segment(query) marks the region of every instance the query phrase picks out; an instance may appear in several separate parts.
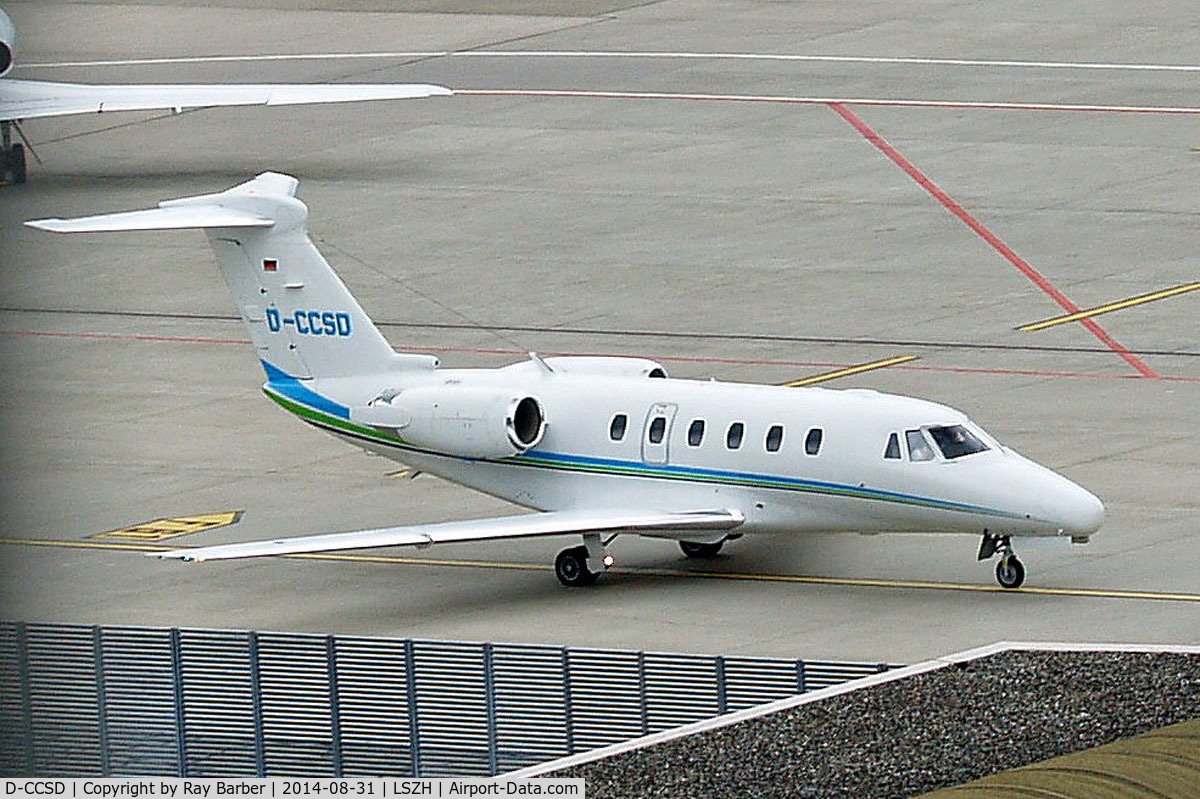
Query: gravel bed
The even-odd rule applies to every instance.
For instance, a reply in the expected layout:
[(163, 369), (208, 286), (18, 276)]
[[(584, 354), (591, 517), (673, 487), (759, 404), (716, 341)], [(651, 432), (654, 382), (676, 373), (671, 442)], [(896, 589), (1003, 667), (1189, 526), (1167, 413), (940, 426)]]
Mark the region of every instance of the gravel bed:
[(588, 799), (611, 797), (740, 797), (853, 797), (857, 799), (898, 799), (975, 779), (999, 771), (1096, 746), (1200, 716), (1200, 655), (1093, 652), (1008, 652), (857, 691), (701, 734), (560, 771), (550, 776), (585, 778)]

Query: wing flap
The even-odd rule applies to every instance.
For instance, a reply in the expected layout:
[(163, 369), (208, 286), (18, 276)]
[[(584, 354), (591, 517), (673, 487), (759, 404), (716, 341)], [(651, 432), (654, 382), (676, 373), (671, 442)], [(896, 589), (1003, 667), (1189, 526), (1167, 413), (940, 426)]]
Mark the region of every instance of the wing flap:
[(545, 512), (525, 515), (336, 533), (148, 553), (158, 558), (196, 561), (232, 559), (394, 546), (426, 546), (439, 543), (456, 543), (589, 532), (614, 533), (673, 530), (727, 530), (741, 525), (745, 517), (737, 510), (719, 509), (675, 512), (614, 512), (585, 510)]

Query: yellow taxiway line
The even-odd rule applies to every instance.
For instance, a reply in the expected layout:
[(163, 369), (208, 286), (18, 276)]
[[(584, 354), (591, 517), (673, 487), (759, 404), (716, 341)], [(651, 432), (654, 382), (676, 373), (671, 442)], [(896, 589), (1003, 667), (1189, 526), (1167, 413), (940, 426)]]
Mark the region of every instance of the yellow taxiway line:
[(785, 387), (798, 387), (805, 386), (892, 366), (917, 360), (920, 356), (912, 355), (904, 355), (865, 363), (780, 384)]
[(1016, 330), (1029, 332), (1042, 330), (1050, 327), (1068, 323), (1158, 300), (1200, 289), (1200, 282), (1194, 282), (1167, 289), (1136, 296), (1074, 313), (1020, 326)]
[[(780, 574), (700, 571), (648, 568), (615, 568), (609, 571), (617, 575), (652, 576), (661, 577), (879, 588), (889, 588), (976, 592), (1023, 595), (1041, 595), (1092, 598), (1186, 602), (1200, 602), (1200, 594), (1104, 589), (1038, 587), (1006, 589), (998, 585), (864, 578), (829, 577)], [(277, 557), (358, 563), (478, 568), (531, 571), (552, 571), (553, 567), (547, 564), (453, 559), (432, 559), (377, 555), (320, 553), (305, 553)], [(147, 553), (168, 550), (173, 547), (128, 543), (0, 538), (0, 545), (32, 546), (115, 550)]]

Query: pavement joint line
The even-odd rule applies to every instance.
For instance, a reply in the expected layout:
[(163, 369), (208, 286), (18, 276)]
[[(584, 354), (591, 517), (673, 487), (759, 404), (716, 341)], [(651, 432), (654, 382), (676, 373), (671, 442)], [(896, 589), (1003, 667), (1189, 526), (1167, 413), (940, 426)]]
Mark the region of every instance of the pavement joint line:
[(910, 362), (919, 359), (918, 355), (905, 355), (863, 363), (780, 384), (784, 387), (799, 387), (811, 385), (875, 370)]
[(1076, 62), (888, 56), (676, 51), (498, 50), (443, 50), (439, 51), (389, 51), (203, 56), (31, 63), (18, 65), (22, 68), (50, 68), (151, 65), (194, 63), (308, 60), (328, 60), (459, 57), (492, 58), (596, 58), (752, 60), (816, 63), (849, 63), (1049, 69), (1133, 71), (1200, 72), (1200, 66), (1183, 64), (1147, 64), (1108, 62)]
[[(1010, 589), (988, 584), (945, 583), (929, 581), (807, 576), (799, 575), (676, 570), (672, 569), (631, 567), (610, 569), (611, 574), (676, 578), (876, 588), (890, 588), (989, 593), (1012, 595), (1036, 595), (1153, 601), (1200, 602), (1200, 594), (1104, 589), (1033, 587)], [(553, 566), (548, 564), (474, 560), (410, 558), (396, 556), (323, 553), (299, 553), (266, 557), (358, 563), (480, 568), (528, 571), (553, 571)], [(149, 554), (179, 549), (173, 546), (88, 541), (0, 538), (0, 545), (131, 551)]]
[(1164, 299), (1200, 289), (1200, 282), (1193, 282), (1116, 301), (1106, 304), (1082, 310), (1076, 313), (1052, 318), (1014, 328), (1020, 331), (1032, 332), (1067, 323)]
[(452, 90), (455, 95), (464, 96), (531, 97), (601, 99), (666, 100), (793, 104), (804, 105), (841, 105), (980, 110), (1004, 110), (1195, 115), (1200, 113), (1200, 107), (1182, 106), (1137, 106), (1094, 104), (1070, 104), (1003, 101), (979, 101), (850, 97), (819, 97), (797, 96), (621, 91), (502, 89), (479, 89), (457, 88)]
[[(80, 338), (94, 340), (125, 340), (158, 343), (215, 344), (248, 346), (251, 342), (247, 339), (109, 333), (0, 329), (0, 335), (51, 338)], [(962, 374), (1083, 379), (1110, 379), (1127, 380), (1148, 379), (1146, 375), (1026, 369), (1016, 369), (897, 364), (896, 369), (929, 372), (942, 372)], [(687, 363), (793, 367), (819, 367), (842, 366), (832, 362), (810, 362), (782, 360), (666, 355), (650, 356), (659, 361)], [(528, 356), (526, 350), (437, 346), (396, 346), (396, 351), (423, 353), (461, 353), (479, 355)], [(548, 357), (577, 355), (627, 357), (627, 354), (545, 350), (541, 354)], [(1158, 374), (1154, 379), (1173, 382), (1200, 382), (1200, 376)], [(1097, 350), (1086, 354), (1099, 354), (1107, 351)], [(859, 344), (860, 342), (847, 341), (842, 344)]]
[[(1072, 314), (1080, 312), (1079, 307), (1054, 286), (1048, 279), (1020, 256), (930, 179), (909, 160), (849, 109), (838, 103), (830, 103), (829, 108), (840, 116), (871, 144), (958, 219), (1063, 309)], [(1087, 330), (1144, 377), (1153, 379), (1161, 376), (1118, 342), (1092, 319), (1083, 317), (1080, 322)]]

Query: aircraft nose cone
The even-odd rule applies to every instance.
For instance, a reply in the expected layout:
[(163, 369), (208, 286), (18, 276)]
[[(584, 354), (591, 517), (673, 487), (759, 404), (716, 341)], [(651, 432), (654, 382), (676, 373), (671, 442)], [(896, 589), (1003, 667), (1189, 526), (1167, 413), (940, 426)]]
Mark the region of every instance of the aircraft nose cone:
[(1081, 487), (1072, 484), (1070, 494), (1062, 500), (1060, 510), (1064, 531), (1077, 536), (1085, 536), (1097, 531), (1103, 522), (1105, 515), (1104, 505), (1097, 497)]

